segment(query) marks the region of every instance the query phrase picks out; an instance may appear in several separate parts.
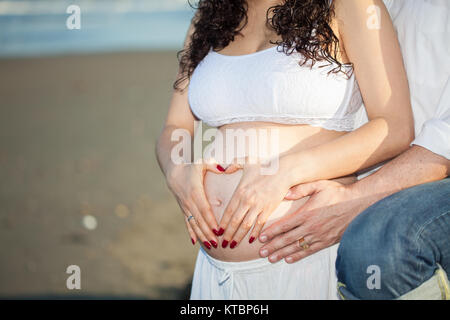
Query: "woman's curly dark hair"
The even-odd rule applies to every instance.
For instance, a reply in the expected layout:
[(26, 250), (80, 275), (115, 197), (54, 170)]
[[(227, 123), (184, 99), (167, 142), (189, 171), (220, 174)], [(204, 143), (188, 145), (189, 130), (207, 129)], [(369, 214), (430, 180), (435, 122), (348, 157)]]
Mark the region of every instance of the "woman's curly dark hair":
[[(339, 48), (339, 42), (330, 25), (334, 15), (334, 5), (328, 0), (285, 0), (283, 4), (272, 6), (267, 12), (267, 23), (282, 40), (272, 43), (282, 47), (284, 52), (289, 55), (296, 51), (303, 55), (304, 59), (299, 62), (300, 66), (310, 62), (312, 67), (317, 61), (326, 61), (337, 66), (329, 72), (343, 72), (343, 64), (338, 61), (337, 56)], [(181, 76), (174, 82), (174, 88), (180, 91), (180, 86), (183, 81), (190, 78), (195, 69), (207, 54), (211, 48), (215, 51), (219, 51), (227, 46), (245, 26), (247, 22), (247, 0), (199, 0), (196, 7), (189, 3), (197, 11), (193, 21), (194, 31), (191, 36), (189, 46), (178, 53)]]

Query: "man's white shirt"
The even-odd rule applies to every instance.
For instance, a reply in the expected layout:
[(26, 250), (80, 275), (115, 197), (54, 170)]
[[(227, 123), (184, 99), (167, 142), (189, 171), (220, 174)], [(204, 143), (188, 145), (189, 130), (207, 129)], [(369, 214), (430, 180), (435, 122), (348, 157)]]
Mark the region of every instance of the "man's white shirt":
[[(390, 14), (399, 39), (410, 87), (412, 105), (415, 123), (415, 131), (416, 137), (411, 145), (419, 145), (450, 160), (450, 0), (383, 0)], [(363, 114), (361, 125), (368, 119)]]

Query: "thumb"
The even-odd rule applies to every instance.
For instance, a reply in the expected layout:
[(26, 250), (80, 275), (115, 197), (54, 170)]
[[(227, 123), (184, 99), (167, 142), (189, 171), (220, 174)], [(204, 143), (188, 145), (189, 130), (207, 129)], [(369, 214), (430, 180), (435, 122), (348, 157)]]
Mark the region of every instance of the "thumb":
[(303, 184), (298, 185), (291, 188), (290, 188), (285, 197), (286, 200), (298, 200), (305, 197), (310, 196), (320, 190), (321, 183), (320, 182), (315, 182)]
[(221, 164), (219, 164), (214, 158), (204, 159), (204, 164), (206, 171), (210, 171), (215, 173), (217, 174), (221, 174), (225, 173), (226, 167), (225, 165)]
[(242, 165), (238, 164), (234, 163), (236, 164), (232, 164), (227, 167), (225, 173), (230, 174), (235, 173), (237, 171), (242, 169), (243, 167)]
[(239, 170), (243, 169), (245, 164), (248, 162), (248, 158), (246, 157), (238, 157), (240, 158), (235, 158), (232, 163), (227, 166), (226, 169), (225, 173), (230, 174), (234, 173)]

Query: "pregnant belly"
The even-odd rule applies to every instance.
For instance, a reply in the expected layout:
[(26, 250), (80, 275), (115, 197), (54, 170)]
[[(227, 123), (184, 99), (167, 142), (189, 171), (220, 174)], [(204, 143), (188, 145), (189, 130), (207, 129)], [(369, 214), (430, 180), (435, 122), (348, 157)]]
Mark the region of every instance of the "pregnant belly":
[[(214, 214), (217, 221), (221, 219), (224, 211), (232, 196), (234, 191), (238, 185), (243, 171), (239, 171), (232, 174), (226, 175), (219, 175), (209, 172), (205, 175), (205, 188), (207, 197), (211, 205)], [(208, 254), (217, 259), (224, 261), (245, 261), (259, 258), (259, 250), (263, 245), (257, 240), (250, 244), (249, 239), (250, 231), (244, 239), (240, 242), (238, 246), (231, 250), (229, 246), (224, 249), (219, 245), (217, 249), (206, 250)], [(264, 228), (269, 226), (285, 215), (291, 213), (300, 208), (307, 198), (294, 201), (283, 201), (271, 215)]]
[[(329, 131), (308, 126), (277, 126), (275, 128), (279, 129), (279, 144), (276, 149), (281, 153), (295, 147), (296, 150), (306, 149), (336, 138), (344, 133)], [(210, 172), (206, 172), (204, 183), (205, 191), (207, 198), (211, 205), (215, 217), (218, 222), (221, 220), (223, 213), (240, 181), (242, 174), (241, 170), (231, 174), (217, 174)], [(250, 244), (249, 241), (250, 232), (233, 250), (229, 246), (224, 249), (220, 245), (215, 249), (205, 250), (211, 257), (224, 261), (246, 261), (259, 258), (259, 251), (263, 244), (257, 240)], [(284, 216), (296, 211), (306, 202), (308, 197), (294, 201), (283, 201), (271, 215), (263, 228), (266, 228), (274, 223)], [(350, 183), (354, 181), (354, 176), (336, 179), (343, 183)], [(259, 123), (251, 123), (252, 128), (258, 127), (259, 128), (268, 126), (267, 124)], [(234, 124), (232, 128), (248, 128), (250, 124)], [(230, 125), (225, 128), (221, 128), (221, 130), (229, 129)], [(269, 125), (273, 129), (274, 125)]]

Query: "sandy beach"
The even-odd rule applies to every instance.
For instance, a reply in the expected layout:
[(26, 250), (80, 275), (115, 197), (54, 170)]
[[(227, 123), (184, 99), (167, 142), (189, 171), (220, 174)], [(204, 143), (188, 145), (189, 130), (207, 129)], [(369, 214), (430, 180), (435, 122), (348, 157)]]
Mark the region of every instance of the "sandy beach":
[[(154, 53), (124, 53), (25, 59), (0, 59), (0, 178), (0, 298), (71, 298), (178, 299), (187, 297), (198, 247), (193, 247), (185, 228), (179, 208), (167, 188), (154, 155), (154, 143), (161, 129), (169, 102), (172, 83), (177, 67), (176, 52), (158, 52)], [(77, 264), (81, 269), (81, 290), (69, 290), (66, 286), (66, 267)]]

